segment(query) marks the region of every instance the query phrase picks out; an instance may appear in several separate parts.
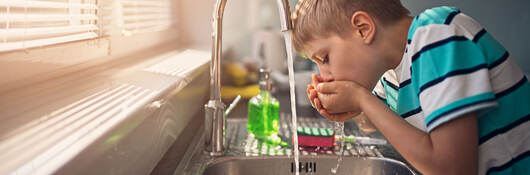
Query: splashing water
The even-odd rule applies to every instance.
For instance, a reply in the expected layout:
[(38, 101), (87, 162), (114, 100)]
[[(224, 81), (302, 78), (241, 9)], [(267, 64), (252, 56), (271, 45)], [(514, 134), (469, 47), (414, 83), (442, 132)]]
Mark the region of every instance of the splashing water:
[(291, 103), (292, 119), (292, 130), (293, 136), (292, 134), (293, 142), (293, 148), (295, 165), (296, 169), (295, 170), (295, 174), (298, 175), (299, 173), (299, 150), (298, 146), (297, 127), (296, 101), (295, 94), (295, 82), (294, 75), (293, 54), (293, 50), (290, 30), (288, 30), (283, 32), (286, 46), (288, 62), (288, 72), (289, 76), (290, 94)]
[(335, 122), (334, 125), (334, 129), (336, 137), (339, 141), (339, 156), (336, 167), (331, 169), (332, 174), (336, 174), (338, 171), (341, 163), (342, 163), (344, 152), (344, 136), (345, 138), (344, 131), (344, 123), (342, 122)]

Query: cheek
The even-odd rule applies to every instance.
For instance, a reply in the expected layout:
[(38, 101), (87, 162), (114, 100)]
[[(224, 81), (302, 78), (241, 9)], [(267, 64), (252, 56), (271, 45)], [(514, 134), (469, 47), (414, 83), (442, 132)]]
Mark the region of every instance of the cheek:
[(333, 74), (335, 80), (340, 81), (353, 81), (357, 80), (357, 75), (355, 66), (350, 64), (346, 64), (342, 63), (344, 64), (335, 64), (329, 67), (331, 74)]
[(361, 59), (356, 61), (352, 58), (350, 62), (343, 62), (343, 64), (338, 64), (334, 65), (330, 68), (331, 72), (334, 76), (335, 80), (342, 81), (352, 81), (358, 83), (362, 86), (366, 88), (370, 88), (372, 83), (371, 82), (373, 75), (373, 71), (369, 66), (362, 64), (362, 63)]

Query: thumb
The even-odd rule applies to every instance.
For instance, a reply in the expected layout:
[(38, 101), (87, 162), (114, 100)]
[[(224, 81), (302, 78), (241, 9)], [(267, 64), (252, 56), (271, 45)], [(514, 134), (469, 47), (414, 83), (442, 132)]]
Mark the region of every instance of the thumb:
[(321, 93), (326, 93), (330, 94), (331, 93), (335, 93), (336, 91), (336, 86), (334, 82), (329, 82), (331, 83), (319, 83), (316, 88), (317, 91)]
[(317, 85), (320, 81), (321, 83), (321, 80), (319, 76), (315, 74), (312, 74), (312, 84), (315, 85)]

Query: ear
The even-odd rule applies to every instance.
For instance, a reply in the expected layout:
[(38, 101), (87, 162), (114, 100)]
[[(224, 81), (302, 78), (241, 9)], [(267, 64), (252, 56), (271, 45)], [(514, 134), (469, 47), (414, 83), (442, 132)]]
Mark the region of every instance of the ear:
[(373, 41), (375, 35), (376, 29), (376, 27), (374, 19), (367, 13), (363, 11), (357, 11), (352, 15), (351, 20), (352, 27), (354, 35), (359, 37), (362, 39), (365, 44), (371, 44)]

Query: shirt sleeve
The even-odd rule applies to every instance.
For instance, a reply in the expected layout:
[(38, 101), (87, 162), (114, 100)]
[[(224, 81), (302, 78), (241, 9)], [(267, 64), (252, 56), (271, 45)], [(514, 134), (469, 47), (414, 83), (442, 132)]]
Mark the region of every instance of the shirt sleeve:
[[(465, 29), (458, 26), (452, 25), (444, 28), (438, 27), (429, 31), (429, 28), (425, 28), (422, 35), (417, 36), (412, 42), (415, 42), (417, 52), (413, 54), (411, 68), (411, 81), (417, 95), (425, 117), (425, 122), (428, 132), (441, 125), (451, 120), (470, 112), (477, 112), (479, 115), (489, 109), (497, 105), (490, 81), (488, 66), (487, 60), (482, 51), (473, 40), (473, 38), (459, 35), (457, 34), (466, 32)], [(434, 42), (423, 44), (420, 41), (427, 41), (431, 36), (439, 32), (449, 33), (454, 33), (453, 36)]]
[(381, 81), (378, 81), (376, 85), (372, 91), (372, 93), (384, 103), (388, 105), (385, 93), (385, 89), (383, 83), (382, 84), (383, 78), (382, 76), (380, 80)]

